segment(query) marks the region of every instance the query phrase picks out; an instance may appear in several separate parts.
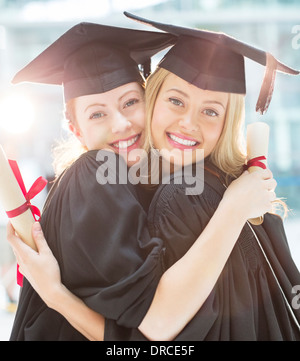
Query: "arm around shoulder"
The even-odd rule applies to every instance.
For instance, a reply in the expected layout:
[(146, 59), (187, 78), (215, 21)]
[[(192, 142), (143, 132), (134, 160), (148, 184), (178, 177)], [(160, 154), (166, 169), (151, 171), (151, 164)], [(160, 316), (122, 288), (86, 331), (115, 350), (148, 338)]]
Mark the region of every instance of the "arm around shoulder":
[[(241, 208), (237, 206), (236, 196), (241, 189), (240, 185), (221, 199), (214, 209), (209, 206), (204, 197), (188, 198), (182, 194), (170, 201), (173, 205), (170, 212), (161, 212), (161, 219), (165, 220), (160, 224), (161, 230), (161, 236), (167, 244), (167, 248), (182, 247), (181, 241), (191, 243), (186, 249), (186, 253), (177, 253), (177, 261), (175, 257), (171, 266), (161, 278), (152, 303), (145, 317), (139, 327), (140, 331), (151, 340), (171, 340), (175, 338), (200, 309), (214, 287), (247, 220), (249, 213), (241, 212)], [(181, 233), (185, 231), (189, 232), (189, 239), (184, 239), (185, 235)], [(180, 229), (184, 219), (186, 228)], [(198, 227), (194, 224), (198, 218)], [(198, 236), (194, 235), (198, 228)], [(176, 254), (176, 248), (171, 254)]]

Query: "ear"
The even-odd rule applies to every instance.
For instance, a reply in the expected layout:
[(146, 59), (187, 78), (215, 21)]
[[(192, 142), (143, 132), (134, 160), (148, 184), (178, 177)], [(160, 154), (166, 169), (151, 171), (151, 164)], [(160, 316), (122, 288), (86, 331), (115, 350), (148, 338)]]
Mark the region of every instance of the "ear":
[(75, 126), (72, 122), (69, 122), (68, 125), (69, 129), (81, 143), (84, 147), (85, 145), (85, 143), (84, 138), (79, 128)]

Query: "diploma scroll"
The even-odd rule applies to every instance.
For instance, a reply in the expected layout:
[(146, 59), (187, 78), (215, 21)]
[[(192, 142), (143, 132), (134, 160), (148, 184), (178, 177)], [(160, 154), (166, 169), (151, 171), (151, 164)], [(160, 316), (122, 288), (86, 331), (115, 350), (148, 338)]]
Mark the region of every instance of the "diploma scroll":
[[(266, 123), (262, 122), (255, 122), (247, 126), (247, 150), (248, 170), (250, 173), (261, 169), (266, 168), (267, 162), (268, 149), (269, 141), (269, 127)], [(248, 221), (254, 225), (260, 225), (263, 221), (263, 216), (255, 218)]]
[[(27, 202), (27, 201), (13, 172), (11, 168), (7, 158), (4, 152), (2, 147), (0, 145), (0, 202), (6, 212), (10, 212), (19, 208)], [(34, 241), (32, 237), (31, 229), (35, 219), (30, 208), (27, 208), (23, 213), (9, 219), (10, 220), (17, 233), (22, 240), (28, 245), (32, 248), (36, 250), (36, 246)]]

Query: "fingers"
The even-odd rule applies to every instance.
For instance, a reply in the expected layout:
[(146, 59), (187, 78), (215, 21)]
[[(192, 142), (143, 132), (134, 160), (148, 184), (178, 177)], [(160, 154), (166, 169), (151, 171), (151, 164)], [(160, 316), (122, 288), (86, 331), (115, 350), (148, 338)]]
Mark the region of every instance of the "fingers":
[(268, 169), (262, 169), (258, 171), (254, 172), (255, 173), (263, 179), (266, 180), (271, 179), (273, 178), (273, 174), (270, 169), (266, 168)]
[(43, 233), (41, 226), (39, 222), (35, 222), (32, 227), (32, 235), (37, 247), (37, 248), (39, 252), (44, 250), (45, 251), (49, 248)]
[[(16, 255), (20, 253), (20, 251), (23, 255), (25, 252), (32, 252), (37, 253), (33, 250), (27, 245), (17, 236), (13, 227), (11, 223), (9, 222), (8, 221), (7, 228), (7, 239), (10, 244), (12, 247), (15, 254)], [(49, 250), (49, 248), (44, 236), (42, 229), (39, 222), (35, 222), (32, 226), (32, 235), (37, 247), (38, 251), (38, 254), (41, 250), (45, 251)]]
[(9, 222), (8, 221), (7, 228), (7, 239), (11, 246), (14, 254), (18, 263), (27, 262), (28, 256), (29, 258), (32, 254), (36, 254), (36, 252), (30, 247), (26, 244), (17, 236), (13, 227), (11, 223)]
[(268, 191), (269, 200), (270, 204), (270, 211), (272, 208), (272, 202), (274, 202), (277, 198), (275, 191), (277, 184), (276, 180), (275, 180), (272, 175), (272, 178), (265, 179), (264, 182), (264, 186), (267, 191)]
[(270, 191), (270, 196), (269, 194), (270, 202), (274, 202), (277, 198), (276, 193), (274, 191)]
[(277, 186), (277, 183), (275, 179), (273, 178), (269, 179), (268, 179), (264, 181), (265, 188), (269, 191), (274, 191)]
[(22, 261), (22, 257), (21, 256), (22, 252), (20, 252), (20, 250), (23, 242), (15, 235), (15, 231), (13, 227), (10, 222), (8, 222), (7, 227), (7, 239), (11, 246), (13, 252), (15, 256), (17, 262), (19, 265)]
[(255, 177), (258, 179), (262, 179), (264, 188), (270, 191), (274, 191), (277, 186), (277, 183), (273, 176), (272, 172), (268, 169), (266, 169), (259, 171), (251, 173), (253, 174), (253, 177)]
[(244, 176), (248, 175), (249, 173), (248, 169), (247, 171), (246, 169), (241, 175), (241, 177)]
[(265, 211), (263, 212), (271, 212), (273, 209), (273, 202), (276, 201), (277, 197), (275, 191), (277, 184), (276, 180), (273, 177), (273, 175), (270, 169), (264, 169), (254, 172), (251, 173), (251, 176), (258, 181), (257, 186), (257, 190), (260, 195), (260, 197), (263, 202)]
[(259, 178), (264, 179), (264, 180), (273, 178), (273, 174), (270, 169), (266, 168), (267, 169), (259, 169), (255, 171), (249, 172), (251, 174), (255, 174), (255, 176)]
[(13, 235), (14, 235), (15, 232), (13, 227), (11, 223), (9, 221), (7, 224), (7, 236), (10, 237)]

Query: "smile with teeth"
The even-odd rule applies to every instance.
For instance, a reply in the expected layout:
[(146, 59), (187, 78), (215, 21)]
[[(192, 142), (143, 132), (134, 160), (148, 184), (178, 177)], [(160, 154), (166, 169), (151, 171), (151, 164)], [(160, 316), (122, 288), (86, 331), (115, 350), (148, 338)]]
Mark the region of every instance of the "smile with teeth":
[(121, 140), (111, 144), (111, 146), (119, 149), (122, 150), (126, 149), (132, 146), (137, 142), (140, 137), (140, 134), (134, 136), (129, 139), (125, 140)]
[(177, 143), (181, 145), (186, 146), (192, 147), (198, 145), (199, 143), (199, 142), (187, 139), (184, 139), (177, 136), (173, 134), (169, 133), (167, 133), (167, 136), (172, 140)]

